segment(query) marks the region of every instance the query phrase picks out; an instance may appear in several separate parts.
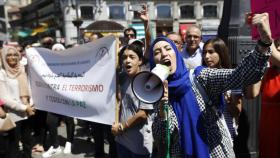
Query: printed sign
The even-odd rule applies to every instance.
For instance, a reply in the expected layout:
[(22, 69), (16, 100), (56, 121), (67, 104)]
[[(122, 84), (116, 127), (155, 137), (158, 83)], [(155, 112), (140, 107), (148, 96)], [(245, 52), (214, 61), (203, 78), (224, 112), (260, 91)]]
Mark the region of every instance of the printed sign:
[(31, 84), (32, 97), (36, 108), (55, 113), (75, 117), (81, 119), (110, 125), (115, 121), (116, 91), (116, 39), (112, 36), (108, 36), (92, 42), (76, 47), (62, 51), (55, 52), (44, 48), (31, 48), (27, 49), (28, 67)]

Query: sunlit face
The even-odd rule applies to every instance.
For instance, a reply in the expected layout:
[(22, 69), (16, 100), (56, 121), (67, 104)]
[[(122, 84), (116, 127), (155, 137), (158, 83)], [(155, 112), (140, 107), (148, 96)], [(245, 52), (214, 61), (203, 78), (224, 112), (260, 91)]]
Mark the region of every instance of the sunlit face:
[(201, 43), (201, 31), (197, 28), (193, 27), (189, 29), (186, 34), (186, 39), (187, 47), (188, 51), (194, 53), (197, 49), (199, 46), (200, 41)]
[(20, 56), (18, 52), (16, 50), (12, 49), (8, 49), (8, 52), (6, 56), (6, 61), (9, 66), (13, 68), (14, 67), (18, 64), (20, 60)]
[(128, 76), (132, 77), (136, 75), (140, 70), (140, 65), (142, 64), (142, 60), (140, 60), (139, 56), (132, 50), (126, 49), (123, 54), (122, 56), (122, 60), (125, 71), (127, 72)]
[(183, 44), (182, 39), (180, 36), (181, 35), (175, 34), (170, 34), (166, 37), (168, 38), (174, 42), (176, 46), (179, 51), (182, 51), (183, 46), (181, 45)]
[(204, 47), (203, 54), (203, 59), (207, 66), (211, 68), (219, 68), (220, 66), (220, 59), (219, 55), (215, 50), (212, 44), (208, 44)]
[(94, 35), (90, 36), (89, 40), (92, 42), (98, 39), (99, 38), (97, 34), (92, 34)]
[(171, 74), (175, 73), (177, 67), (176, 66), (176, 55), (173, 49), (169, 43), (165, 41), (160, 41), (156, 43), (153, 48), (154, 61), (156, 64), (160, 64), (165, 65), (169, 67), (170, 71)]

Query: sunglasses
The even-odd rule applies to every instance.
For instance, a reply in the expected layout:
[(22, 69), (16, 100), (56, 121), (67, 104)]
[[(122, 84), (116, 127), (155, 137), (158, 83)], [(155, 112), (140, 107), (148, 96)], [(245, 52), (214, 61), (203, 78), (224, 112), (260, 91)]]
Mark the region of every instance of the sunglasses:
[(133, 37), (131, 38), (135, 37), (135, 34), (125, 34), (125, 37)]

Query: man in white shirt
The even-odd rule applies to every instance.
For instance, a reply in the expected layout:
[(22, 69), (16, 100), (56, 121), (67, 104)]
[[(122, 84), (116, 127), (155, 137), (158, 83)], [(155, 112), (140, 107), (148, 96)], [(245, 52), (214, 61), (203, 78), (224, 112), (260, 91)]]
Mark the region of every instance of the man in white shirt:
[(186, 39), (185, 37), (186, 45), (183, 51), (182, 50), (182, 55), (186, 66), (188, 67), (186, 68), (192, 69), (198, 66), (202, 65), (202, 52), (204, 43), (201, 40), (201, 31), (199, 27), (195, 25), (193, 25), (189, 27), (186, 33)]

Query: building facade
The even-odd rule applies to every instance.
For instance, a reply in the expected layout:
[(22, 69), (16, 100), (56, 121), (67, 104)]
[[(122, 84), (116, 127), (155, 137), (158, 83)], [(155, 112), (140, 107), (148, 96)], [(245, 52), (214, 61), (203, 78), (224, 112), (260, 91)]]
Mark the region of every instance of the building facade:
[[(152, 37), (156, 38), (155, 37), (166, 32), (175, 31), (173, 32), (178, 32), (184, 37), (187, 28), (191, 25), (195, 24), (200, 26), (202, 30), (203, 38), (206, 39), (213, 36), (217, 34), (218, 27), (222, 16), (223, 4), (223, 0), (209, 0), (206, 2), (202, 0), (180, 0), (174, 1), (170, 0), (168, 1), (164, 0), (156, 1), (142, 0), (138, 1), (134, 0), (130, 1), (102, 0), (97, 0), (93, 2), (91, 1), (80, 1), (78, 5), (78, 16), (82, 18), (84, 22), (81, 27), (82, 29), (94, 21), (99, 20), (111, 20), (115, 21), (119, 23), (125, 27), (129, 27), (131, 26), (137, 29), (138, 33), (138, 38), (144, 38), (144, 27), (139, 18), (135, 15), (133, 11), (130, 11), (131, 6), (136, 5), (147, 4), (150, 20), (151, 20), (149, 25), (151, 30)], [(74, 31), (65, 29), (66, 34), (70, 33), (75, 37)], [(65, 17), (72, 18), (73, 20), (73, 15), (65, 14)], [(70, 23), (69, 19), (64, 22)]]
[[(190, 25), (194, 24), (199, 25), (202, 29), (203, 38), (206, 39), (216, 35), (219, 23), (222, 16), (223, 0), (209, 0), (205, 1), (201, 0), (160, 0), (156, 1), (144, 0), (133, 0), (129, 1), (113, 0), (37, 0), (33, 0), (32, 3), (27, 6), (20, 9), (21, 17), (20, 27), (25, 28), (32, 28), (32, 29), (40, 27), (40, 24), (44, 23), (48, 23), (48, 28), (52, 30), (51, 35), (57, 37), (58, 39), (63, 37), (66, 44), (72, 44), (77, 42), (77, 28), (73, 24), (74, 19), (81, 19), (83, 23), (78, 27), (82, 30), (95, 21), (104, 20), (114, 21), (125, 27), (133, 27), (137, 29), (138, 38), (144, 38), (144, 27), (140, 19), (135, 15), (133, 11), (130, 11), (131, 6), (136, 5), (147, 4), (150, 20), (150, 24), (149, 24), (152, 36), (154, 38), (159, 35), (171, 31), (178, 32), (183, 36)], [(95, 31), (93, 30), (84, 30), (87, 31)]]

